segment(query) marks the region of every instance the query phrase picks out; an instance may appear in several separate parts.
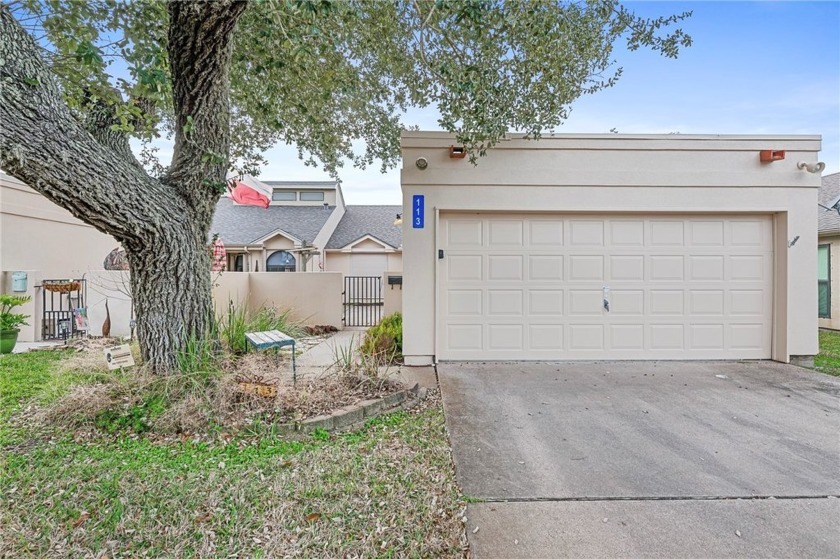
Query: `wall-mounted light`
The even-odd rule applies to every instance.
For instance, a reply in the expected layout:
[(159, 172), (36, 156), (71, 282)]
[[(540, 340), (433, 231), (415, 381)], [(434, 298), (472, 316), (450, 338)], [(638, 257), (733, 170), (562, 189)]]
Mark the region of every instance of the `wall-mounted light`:
[(396, 227), (396, 225), (401, 225), (402, 223), (402, 214), (398, 213), (396, 214), (396, 218), (393, 223)]
[(421, 170), (425, 170), (428, 166), (428, 161), (427, 159), (423, 157), (419, 157), (415, 162), (416, 167)]
[(821, 173), (825, 168), (825, 163), (821, 162), (813, 163), (808, 163), (803, 161), (797, 162), (797, 168), (801, 170), (805, 170), (810, 173), (816, 174), (817, 173)]
[(785, 150), (781, 149), (762, 149), (758, 154), (758, 159), (763, 163), (768, 163), (772, 161), (780, 161), (785, 158)]
[(449, 150), (449, 157), (459, 159), (466, 157), (466, 150), (464, 146), (458, 146), (450, 145)]

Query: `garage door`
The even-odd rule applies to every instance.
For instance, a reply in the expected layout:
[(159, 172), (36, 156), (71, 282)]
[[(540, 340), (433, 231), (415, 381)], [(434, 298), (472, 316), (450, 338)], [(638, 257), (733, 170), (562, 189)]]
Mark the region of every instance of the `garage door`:
[(440, 247), (444, 252), (438, 268), (438, 358), (448, 360), (638, 359), (757, 359), (770, 357), (772, 325), (772, 222), (770, 216), (669, 215), (665, 216), (615, 216), (476, 214), (441, 214)]

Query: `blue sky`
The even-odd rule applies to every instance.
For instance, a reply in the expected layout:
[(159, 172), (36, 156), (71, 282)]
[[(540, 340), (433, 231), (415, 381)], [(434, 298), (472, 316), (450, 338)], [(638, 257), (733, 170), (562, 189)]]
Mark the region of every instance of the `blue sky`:
[[(815, 2), (720, 2), (626, 2), (637, 14), (650, 17), (691, 10), (695, 14), (681, 25), (695, 41), (676, 61), (645, 50), (630, 52), (618, 47), (614, 54), (618, 65), (625, 71), (615, 87), (574, 102), (570, 118), (557, 132), (607, 133), (613, 128), (622, 133), (820, 134), (823, 138), (821, 160), (827, 164), (824, 174), (840, 172), (840, 1)], [(347, 167), (341, 173), (345, 198), (349, 204), (401, 204), (398, 168), (382, 175), (376, 166), (363, 171)], [(329, 176), (298, 161), (295, 148), (281, 147), (267, 152), (269, 163), (260, 177), (267, 180), (324, 180)], [(405, 122), (418, 125), (424, 130), (438, 129), (434, 110), (409, 112)]]

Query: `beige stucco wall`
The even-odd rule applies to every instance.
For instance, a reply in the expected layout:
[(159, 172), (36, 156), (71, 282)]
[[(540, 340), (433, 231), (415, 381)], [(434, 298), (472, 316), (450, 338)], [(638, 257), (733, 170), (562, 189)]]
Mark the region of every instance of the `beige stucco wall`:
[(384, 274), (383, 279), (383, 304), (382, 317), (387, 316), (396, 312), (402, 312), (402, 298), (403, 290), (402, 285), (388, 285), (388, 278), (391, 276), (402, 276), (402, 271), (389, 271)]
[[(773, 359), (788, 362), (790, 355), (813, 355), (817, 353), (816, 224), (814, 217), (820, 176), (796, 169), (797, 161), (816, 162), (820, 144), (819, 136), (579, 135), (555, 135), (536, 142), (519, 139), (504, 140), (475, 166), (465, 159), (449, 159), (448, 149), (455, 139), (445, 133), (405, 132), (402, 137), (403, 163), (401, 177), (405, 215), (411, 215), (412, 195), (425, 195), (425, 229), (414, 229), (409, 218), (403, 224), (404, 284), (404, 353), (408, 364), (428, 364), (435, 357), (436, 269), (436, 215), (446, 210), (614, 213), (708, 213), (751, 212), (777, 215), (775, 231), (776, 260)], [(771, 163), (759, 163), (759, 151), (763, 149), (786, 150), (786, 159)], [(421, 170), (414, 163), (420, 156), (428, 160), (428, 168)], [(800, 240), (788, 249), (788, 242), (797, 236)]]
[(280, 310), (290, 309), (294, 320), (308, 324), (331, 325), (341, 329), (342, 309), (342, 275), (337, 273), (320, 273), (316, 272), (284, 273), (256, 272), (249, 274), (249, 308), (255, 310), (263, 306), (274, 306)]
[(350, 259), (352, 253), (387, 254), (387, 261), (382, 272), (391, 271), (402, 272), (402, 252), (399, 251), (385, 252), (379, 244), (379, 250), (355, 251), (337, 251), (331, 250), (326, 252), (325, 265), (325, 271), (340, 272), (349, 276), (351, 272)]
[(818, 244), (830, 244), (830, 260), (830, 318), (818, 318), (819, 327), (840, 330), (840, 235), (831, 236), (819, 237)]
[(88, 269), (101, 269), (106, 255), (119, 244), (110, 236), (102, 233), (78, 220), (69, 213), (13, 177), (0, 173), (0, 270), (40, 270), (44, 279), (78, 277)]

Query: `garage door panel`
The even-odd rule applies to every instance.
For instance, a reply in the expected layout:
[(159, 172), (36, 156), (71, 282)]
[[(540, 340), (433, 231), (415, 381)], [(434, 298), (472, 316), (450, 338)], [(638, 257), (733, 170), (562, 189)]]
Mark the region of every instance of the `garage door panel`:
[(492, 351), (501, 350), (510, 350), (521, 351), (524, 347), (524, 327), (520, 324), (487, 324), (488, 336), (488, 350)]
[(654, 255), (649, 257), (650, 281), (682, 281), (685, 276), (685, 258), (680, 255)]
[(720, 247), (724, 246), (724, 222), (721, 220), (702, 220), (704, 221), (695, 220), (689, 222), (690, 239), (689, 245), (696, 247)]
[(645, 315), (645, 299), (643, 290), (633, 290), (613, 289), (610, 294), (610, 315), (615, 316), (633, 316), (640, 317)]
[(724, 349), (724, 324), (691, 324), (689, 328), (690, 344), (690, 349), (715, 349), (720, 350)]
[[(445, 258), (440, 261), (438, 358), (443, 359), (681, 359), (766, 358), (770, 356), (773, 263), (771, 218), (762, 216), (604, 216), (594, 217), (511, 214), (449, 217), (442, 215)], [(450, 246), (449, 239), (460, 234), (469, 237)], [(604, 309), (604, 296), (609, 300), (609, 309)]]
[(488, 234), (489, 244), (489, 248), (506, 248), (523, 246), (524, 242), (524, 232), (523, 234), (524, 223), (520, 220), (494, 220), (488, 222), (489, 236)]
[(644, 331), (645, 329), (643, 324), (610, 324), (610, 348), (616, 350), (631, 350), (642, 351), (645, 349), (644, 338)]
[(654, 324), (649, 327), (650, 335), (650, 349), (655, 350), (682, 350), (685, 348), (684, 337), (684, 324)]
[(578, 350), (602, 350), (604, 347), (604, 326), (601, 324), (570, 324), (568, 328), (570, 333), (569, 344), (569, 350), (573, 351)]
[(570, 230), (570, 246), (575, 247), (601, 247), (604, 243), (604, 224), (602, 220), (570, 220), (569, 224)]
[(481, 248), (483, 245), (483, 228), (481, 219), (453, 219), (448, 221), (445, 231), (446, 245), (452, 248)]
[(563, 256), (557, 255), (532, 255), (528, 257), (529, 269), (529, 279), (532, 281), (562, 281), (564, 278), (564, 260)]
[(523, 257), (520, 255), (490, 255), (488, 258), (488, 281), (522, 280), (524, 278), (523, 267)]
[(534, 248), (547, 247), (551, 247), (555, 248), (563, 245), (564, 233), (564, 220), (559, 220), (536, 219), (529, 221), (529, 245)]
[(684, 302), (684, 291), (681, 289), (651, 289), (649, 292), (650, 306), (650, 316), (680, 316), (685, 313)]
[(644, 255), (611, 255), (608, 260), (609, 264), (608, 278), (612, 281), (644, 281), (645, 278)]
[(604, 276), (604, 257), (599, 255), (595, 256), (589, 255), (573, 255), (569, 257), (569, 281), (580, 281), (603, 280)]
[(690, 256), (688, 260), (688, 281), (708, 281), (710, 280), (719, 281), (724, 281), (724, 256), (715, 255), (713, 256)]
[(483, 258), (479, 255), (467, 255), (452, 254), (448, 255), (447, 276), (448, 281), (470, 281), (481, 280), (483, 277)]
[(589, 290), (571, 289), (569, 292), (569, 313), (571, 316), (592, 315), (602, 316), (603, 312), (603, 290)]
[(528, 328), (529, 345), (529, 349), (536, 350), (548, 350), (555, 351), (564, 349), (564, 329), (562, 325), (554, 324), (530, 324)]
[(610, 236), (609, 237), (611, 245), (625, 247), (640, 247), (644, 246), (645, 230), (643, 220), (623, 221), (625, 220), (614, 220), (609, 223)]
[(529, 305), (528, 310), (530, 315), (541, 315), (558, 316), (563, 315), (564, 303), (564, 290), (533, 289), (528, 291)]
[(661, 220), (654, 219), (649, 222), (650, 240), (649, 246), (654, 247), (671, 247), (684, 245), (684, 230), (685, 224), (682, 220), (678, 221), (674, 220)]
[(524, 294), (522, 290), (499, 290), (493, 289), (487, 291), (488, 299), (488, 316), (508, 315), (523, 316), (523, 304)]
[(445, 299), (447, 303), (447, 307), (446, 311), (449, 315), (456, 316), (472, 316), (479, 317), (483, 316), (483, 292), (480, 290), (461, 290), (453, 289), (447, 291)]

